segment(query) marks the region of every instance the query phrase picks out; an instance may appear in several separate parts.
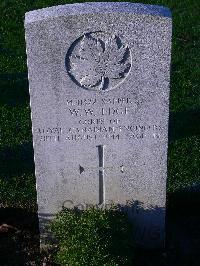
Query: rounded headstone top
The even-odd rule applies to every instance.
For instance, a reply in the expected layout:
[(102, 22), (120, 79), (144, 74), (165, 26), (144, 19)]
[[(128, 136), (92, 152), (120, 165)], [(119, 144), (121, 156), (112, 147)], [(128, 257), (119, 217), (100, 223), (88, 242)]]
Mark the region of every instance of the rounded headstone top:
[(56, 17), (74, 15), (88, 14), (97, 13), (122, 13), (139, 14), (143, 14), (155, 16), (171, 17), (171, 13), (169, 8), (161, 6), (155, 5), (149, 5), (137, 3), (121, 2), (87, 2), (85, 3), (69, 4), (50, 7), (32, 11), (25, 13), (25, 24), (31, 23), (37, 21), (47, 19), (52, 17)]

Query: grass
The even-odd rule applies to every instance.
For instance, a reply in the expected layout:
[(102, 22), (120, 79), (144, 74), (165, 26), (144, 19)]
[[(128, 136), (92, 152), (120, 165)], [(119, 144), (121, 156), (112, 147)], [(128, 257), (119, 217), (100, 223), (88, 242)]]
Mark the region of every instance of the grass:
[[(36, 209), (36, 197), (34, 171), (32, 143), (30, 114), (27, 73), (23, 22), (25, 12), (44, 7), (60, 4), (73, 3), (73, 1), (43, 0), (1, 0), (0, 5), (0, 79), (0, 203), (4, 206), (20, 207)], [(200, 71), (198, 66), (200, 53), (199, 52), (200, 43), (199, 32), (199, 15), (198, 4), (196, 0), (162, 0), (160, 1), (152, 0), (142, 2), (148, 4), (155, 4), (167, 6), (171, 8), (173, 16), (173, 37), (171, 83), (170, 112), (170, 128), (169, 149), (168, 172), (168, 181), (167, 190), (169, 195), (182, 191), (189, 187), (195, 187), (200, 185), (200, 111), (200, 94), (199, 83)]]
[(51, 230), (58, 241), (58, 249), (55, 256), (55, 261), (60, 265), (68, 265), (73, 266), (77, 265), (82, 266), (88, 265), (99, 266), (103, 266), (132, 265), (134, 250), (131, 236), (132, 232), (132, 226), (129, 221), (127, 216), (115, 207), (114, 209), (106, 210), (91, 208), (82, 212), (78, 210), (65, 209), (59, 213), (51, 225)]

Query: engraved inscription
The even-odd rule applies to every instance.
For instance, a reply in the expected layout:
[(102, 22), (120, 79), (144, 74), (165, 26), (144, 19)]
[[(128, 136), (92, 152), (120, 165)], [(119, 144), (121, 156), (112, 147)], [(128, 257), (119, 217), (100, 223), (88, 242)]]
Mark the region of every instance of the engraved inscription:
[(99, 205), (105, 204), (105, 177), (104, 179), (105, 171), (106, 169), (110, 170), (114, 170), (116, 169), (120, 170), (121, 173), (124, 173), (124, 165), (120, 165), (120, 166), (116, 168), (117, 167), (111, 166), (105, 167), (104, 162), (104, 157), (105, 145), (99, 145), (97, 146), (98, 150), (99, 166), (97, 167), (87, 167), (79, 165), (79, 170), (81, 175), (84, 171), (88, 170), (96, 170), (96, 168), (99, 172)]
[[(128, 119), (128, 117), (135, 108), (135, 103), (132, 95), (131, 97), (97, 97), (86, 98), (80, 99), (76, 98), (70, 99), (66, 99), (66, 107), (64, 110), (67, 116), (71, 116), (73, 122), (69, 126), (67, 123), (62, 128), (49, 126), (48, 128), (41, 128), (37, 129), (38, 139), (43, 142), (61, 142), (65, 141), (70, 142), (80, 142), (84, 141), (93, 142), (97, 140), (111, 140), (118, 141), (124, 139), (128, 139), (141, 141), (146, 138), (151, 138), (159, 142), (162, 138), (162, 133), (164, 129), (161, 125), (156, 124), (135, 124)], [(123, 118), (127, 115), (127, 119)]]
[(159, 139), (161, 135), (162, 127), (154, 124), (155, 125), (121, 125), (121, 121), (118, 119), (111, 119), (107, 121), (107, 123), (112, 125), (107, 125), (105, 120), (100, 118), (98, 119), (89, 119), (79, 120), (79, 126), (75, 127), (69, 127), (63, 128), (50, 133), (49, 128), (45, 129), (46, 128), (39, 128), (36, 132), (38, 137), (40, 141), (46, 142), (71, 141), (75, 142), (84, 141), (91, 141), (108, 139), (117, 140), (123, 139), (125, 136), (131, 139), (136, 140), (140, 140), (148, 137), (152, 137), (154, 139)]
[(105, 201), (105, 188), (104, 171), (104, 150), (105, 146), (103, 145), (98, 145), (100, 146), (96, 146), (98, 147), (99, 161), (99, 204), (103, 204)]
[(60, 141), (60, 137), (62, 133), (62, 129), (57, 127), (50, 127), (48, 128), (39, 128), (37, 129), (37, 133), (39, 133), (39, 140), (45, 142), (55, 142)]
[(120, 115), (127, 115), (128, 113), (128, 108), (126, 107), (116, 108), (112, 107), (109, 107), (105, 108), (101, 108), (101, 110), (98, 114), (93, 111), (95, 110), (91, 109), (77, 109), (73, 108), (73, 109), (70, 108), (68, 109), (70, 114), (73, 116), (93, 116), (100, 115), (104, 116), (109, 115), (109, 116)]
[(129, 104), (127, 105), (133, 104), (133, 100), (132, 102), (131, 98), (127, 97), (123, 98), (123, 97), (121, 98), (106, 98), (98, 99), (94, 98), (78, 99), (66, 99), (66, 105), (69, 106), (92, 106), (96, 104), (96, 103), (103, 104), (114, 105), (119, 104), (117, 105)]
[(81, 87), (88, 90), (99, 91), (110, 90), (114, 88), (125, 79), (129, 72), (131, 67), (131, 60), (130, 51), (127, 45), (124, 45), (119, 37), (115, 35), (110, 34), (100, 31), (94, 32), (87, 33), (82, 36), (75, 41), (71, 46), (66, 56), (66, 68), (69, 75), (76, 84)]
[[(105, 145), (101, 145), (97, 146), (98, 150), (99, 162), (99, 167), (93, 167), (93, 169), (98, 169), (99, 171), (99, 205), (104, 204), (105, 202), (105, 188), (104, 171), (104, 153)], [(87, 168), (80, 165), (79, 166), (80, 174), (81, 174), (87, 169), (91, 169), (91, 167), (87, 167)]]

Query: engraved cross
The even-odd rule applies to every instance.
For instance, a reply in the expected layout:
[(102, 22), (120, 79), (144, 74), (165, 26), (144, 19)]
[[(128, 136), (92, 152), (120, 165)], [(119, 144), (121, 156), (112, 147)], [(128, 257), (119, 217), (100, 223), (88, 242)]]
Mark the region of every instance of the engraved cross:
[[(86, 170), (89, 169), (95, 169), (99, 170), (99, 205), (104, 204), (105, 202), (105, 169), (115, 169), (115, 167), (105, 167), (104, 165), (104, 161), (105, 145), (101, 145), (97, 146), (98, 150), (99, 162), (99, 166), (97, 167), (81, 167), (83, 166), (79, 165), (80, 174)], [(122, 164), (120, 167), (120, 170), (123, 174), (124, 170), (124, 166)]]

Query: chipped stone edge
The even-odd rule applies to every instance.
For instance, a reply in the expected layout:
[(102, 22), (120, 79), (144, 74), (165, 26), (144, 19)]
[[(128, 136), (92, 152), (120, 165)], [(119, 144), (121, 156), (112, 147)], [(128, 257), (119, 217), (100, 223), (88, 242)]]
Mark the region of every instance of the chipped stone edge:
[(155, 5), (148, 5), (139, 3), (119, 2), (88, 2), (84, 3), (81, 3), (61, 5), (40, 9), (28, 12), (25, 15), (25, 25), (42, 20), (48, 19), (54, 17), (69, 16), (85, 14), (104, 13), (120, 13), (139, 14), (143, 14), (155, 16), (159, 16), (171, 18), (171, 12), (169, 8), (161, 6)]

